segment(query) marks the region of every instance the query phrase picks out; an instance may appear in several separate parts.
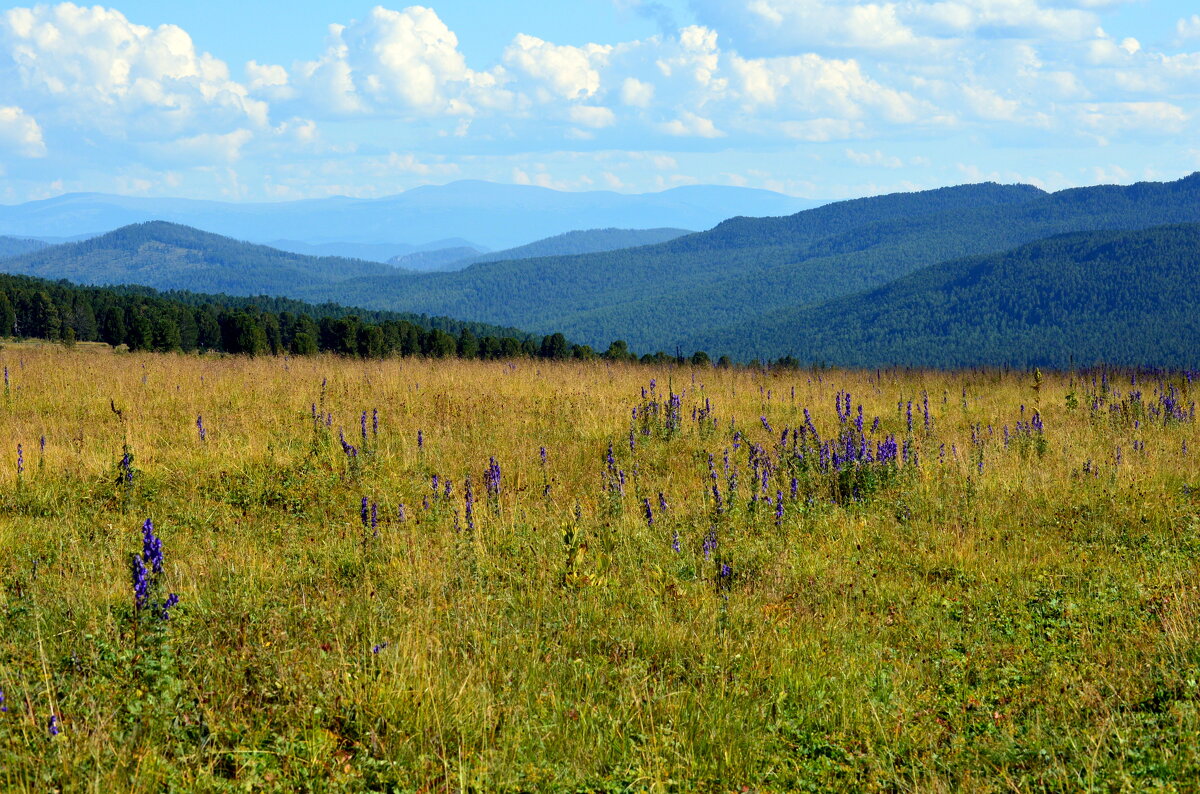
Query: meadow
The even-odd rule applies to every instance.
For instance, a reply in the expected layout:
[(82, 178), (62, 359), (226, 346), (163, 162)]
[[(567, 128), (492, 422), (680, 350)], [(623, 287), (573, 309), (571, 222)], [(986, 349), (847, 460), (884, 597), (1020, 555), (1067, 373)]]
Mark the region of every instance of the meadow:
[(6, 344), (0, 424), (0, 789), (7, 791), (1193, 791), (1200, 788), (1200, 449), (1192, 374), (1131, 372), (745, 370), (623, 364), (207, 356)]

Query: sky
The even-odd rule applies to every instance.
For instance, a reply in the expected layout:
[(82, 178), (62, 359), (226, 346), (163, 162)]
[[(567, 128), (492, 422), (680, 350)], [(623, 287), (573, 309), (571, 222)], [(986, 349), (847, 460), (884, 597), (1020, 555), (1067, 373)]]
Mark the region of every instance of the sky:
[(394, 194), (420, 185), (474, 179), (574, 190), (657, 191), (684, 184), (740, 185), (818, 199), (834, 199), (979, 181), (1026, 182), (1051, 190), (1080, 185), (1175, 179), (1200, 168), (1200, 7), (1192, 0), (574, 0), (569, 2), (434, 0), (426, 6), (315, 2), (128, 0), (112, 6), (61, 4), (0, 6), (0, 203), (17, 203), (77, 191), (251, 201)]

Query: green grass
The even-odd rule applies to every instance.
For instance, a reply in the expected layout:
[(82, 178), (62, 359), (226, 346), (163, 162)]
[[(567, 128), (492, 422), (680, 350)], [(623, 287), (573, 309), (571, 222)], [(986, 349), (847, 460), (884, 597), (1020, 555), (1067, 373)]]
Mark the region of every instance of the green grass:
[[(1112, 375), (1108, 390), (1082, 376), (984, 372), (756, 372), (578, 364), (212, 358), (9, 346), (0, 356), (10, 375), (0, 414), (0, 690), (0, 790), (271, 791), (793, 791), (1195, 791), (1200, 777), (1200, 466), (1196, 423), (1152, 417), (1156, 388), (1174, 387), (1186, 409), (1194, 398), (1187, 378)], [(800, 470), (794, 501), (777, 435), (802, 423), (806, 406), (823, 438), (839, 430), (833, 399), (844, 388), (880, 430), (912, 445), (921, 462), (863, 470), (858, 499), (831, 500), (833, 476)], [(166, 564), (154, 599), (180, 595), (168, 621), (134, 606), (129, 567), (148, 517), (162, 540)], [(762, 445), (776, 467), (767, 494), (784, 493), (784, 513), (751, 498), (749, 444)], [(682, 395), (678, 430), (647, 410), (671, 390)], [(605, 488), (608, 444), (625, 479), (624, 496)], [(493, 455), (502, 469), (499, 499), (487, 498), (484, 471)], [(1046, 431), (1002, 441), (1038, 409)], [(124, 445), (134, 454), (132, 487), (115, 482)], [(359, 521), (362, 497), (378, 504), (378, 536)], [(381, 427), (362, 444), (360, 415), (378, 407)], [(423, 507), (433, 473), (453, 491)], [(708, 456), (713, 455), (723, 510), (712, 499)], [(727, 448), (740, 483), (732, 494), (722, 460)], [(717, 427), (690, 418), (709, 399)], [(475, 499), (469, 528), (463, 490), (469, 474)], [(329, 428), (311, 418), (312, 404), (334, 417)], [(933, 424), (926, 429), (919, 405), (927, 391)], [(338, 427), (360, 454), (343, 454)]]

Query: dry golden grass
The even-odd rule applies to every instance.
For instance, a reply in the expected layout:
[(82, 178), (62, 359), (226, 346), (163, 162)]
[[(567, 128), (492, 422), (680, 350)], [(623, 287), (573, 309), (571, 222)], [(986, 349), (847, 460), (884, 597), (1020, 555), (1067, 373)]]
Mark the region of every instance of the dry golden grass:
[[(1186, 377), (1112, 375), (1107, 391), (1090, 376), (985, 372), (760, 372), (575, 363), (193, 357), (13, 346), (0, 351), (10, 376), (0, 412), (0, 662), (0, 787), (9, 790), (741, 790), (1196, 790), (1198, 737), (1200, 501), (1200, 442), (1193, 419), (1166, 422), (1148, 410), (1169, 385), (1187, 409), (1194, 398)], [(778, 433), (803, 425), (806, 407), (824, 438), (839, 431), (833, 400), (842, 389), (897, 441), (911, 440), (920, 463), (871, 468), (857, 499), (829, 500), (830, 475), (801, 471), (794, 500)], [(134, 606), (129, 566), (149, 517), (164, 545), (161, 590), (181, 597), (168, 622)], [(777, 466), (766, 495), (784, 494), (784, 515), (750, 497), (749, 443), (761, 444)], [(654, 378), (653, 402), (681, 394), (681, 427), (670, 433), (657, 413), (643, 435), (644, 389)], [(1004, 444), (1003, 433), (1038, 410), (1046, 430)], [(626, 481), (623, 497), (605, 490), (608, 444)], [(484, 471), (493, 455), (502, 470), (499, 500), (488, 501)], [(362, 497), (378, 506), (378, 535), (360, 521)], [(707, 456), (713, 454), (725, 510), (715, 511)], [(124, 446), (133, 454), (133, 486), (117, 484)], [(435, 473), (453, 492), (423, 506)], [(722, 459), (728, 449), (741, 483), (732, 492)], [(709, 399), (717, 427), (691, 419)], [(475, 502), (469, 527), (464, 496), (469, 475)], [(933, 425), (926, 429), (920, 406), (927, 393)], [(343, 453), (338, 428), (359, 455)]]

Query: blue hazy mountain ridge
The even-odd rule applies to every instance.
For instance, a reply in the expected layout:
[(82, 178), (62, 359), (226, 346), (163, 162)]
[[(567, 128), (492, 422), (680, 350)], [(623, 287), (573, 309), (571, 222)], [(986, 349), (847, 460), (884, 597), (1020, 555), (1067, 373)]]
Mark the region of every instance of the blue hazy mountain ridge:
[(572, 231), (506, 250), (484, 253), (474, 257), (468, 264), (483, 262), (573, 255), (608, 251), (645, 246), (669, 241), (693, 233), (689, 230), (673, 228), (627, 229), (606, 228)]
[(923, 268), (877, 289), (806, 308), (781, 310), (733, 328), (719, 329), (696, 341), (748, 361), (780, 339), (792, 340), (792, 355), (802, 362), (827, 362), (850, 367), (910, 366), (967, 367), (981, 364), (1054, 367), (1085, 366), (1101, 362), (1114, 365), (1200, 368), (1200, 231), (1200, 224), (1179, 224), (1134, 231), (1079, 232), (1043, 239), (1000, 254), (960, 259)]
[(340, 241), (312, 243), (296, 240), (270, 240), (262, 244), (285, 251), (309, 256), (326, 257), (331, 256), (383, 263), (387, 263), (395, 257), (417, 252), (438, 250), (454, 247), (461, 247), (484, 250), (482, 247), (462, 238), (450, 238), (417, 245), (402, 243), (359, 243)]
[(0, 236), (0, 258), (22, 255), (34, 251), (47, 247), (49, 244), (41, 240), (22, 238), (4, 236)]
[[(576, 341), (596, 346), (621, 337), (635, 350), (696, 350), (703, 345), (718, 353), (735, 346), (732, 339), (718, 345), (711, 331), (736, 328), (777, 311), (804, 307), (875, 288), (928, 265), (972, 255), (998, 253), (1041, 238), (1074, 231), (1148, 228), (1160, 224), (1200, 221), (1200, 174), (1173, 182), (1079, 188), (1049, 194), (1032, 186), (979, 184), (837, 202), (782, 218), (733, 218), (708, 231), (648, 247), (577, 256), (476, 264), (462, 271), (393, 282), (372, 278), (339, 283), (335, 299), (347, 304), (436, 313), (520, 327), (536, 332), (560, 331)], [(797, 349), (797, 340), (782, 336), (763, 341), (755, 355), (776, 359)]]
[(0, 234), (27, 237), (90, 234), (153, 220), (163, 220), (261, 244), (280, 239), (309, 243), (337, 242), (402, 244), (459, 237), (471, 239), (473, 248), (498, 249), (513, 247), (574, 230), (604, 227), (633, 228), (664, 227), (706, 229), (733, 215), (786, 215), (822, 203), (763, 190), (720, 186), (683, 186), (656, 193), (624, 194), (608, 191), (565, 192), (534, 186), (462, 181), (439, 186), (421, 186), (393, 196), (371, 199), (339, 197), (270, 203), (239, 203), (184, 199), (132, 197), (90, 193), (72, 194), (22, 204), (0, 206)]
[(417, 251), (392, 258), (388, 263), (398, 267), (410, 270), (424, 272), (459, 269), (466, 266), (473, 258), (481, 254), (480, 250), (467, 246), (455, 246), (451, 247), (425, 251)]
[(425, 250), (390, 258), (389, 263), (414, 270), (458, 270), (479, 262), (500, 261), (591, 253), (637, 247), (664, 242), (692, 233), (688, 230), (667, 228), (649, 229), (617, 229), (610, 228), (572, 231), (513, 248), (489, 252), (461, 253), (462, 244), (447, 247), (441, 251)]
[(804, 352), (803, 325), (790, 316), (841, 299), (850, 300), (927, 267), (972, 256), (1003, 253), (1037, 240), (1071, 232), (1139, 230), (1164, 224), (1200, 223), (1200, 173), (1174, 182), (1080, 188), (1049, 194), (1031, 186), (981, 184), (839, 202), (784, 217), (730, 219), (709, 230), (653, 245), (592, 254), (480, 263), (452, 273), (398, 274), (391, 266), (290, 256), (270, 249), (237, 251), (243, 243), (168, 224), (148, 224), (71, 246), (59, 246), (3, 261), (0, 269), (88, 283), (140, 283), (161, 288), (244, 294), (267, 293), (311, 301), (451, 317), (547, 333), (561, 332), (574, 341), (602, 348), (618, 337), (640, 352), (704, 349), (711, 353), (772, 359)]
[(84, 285), (136, 284), (161, 289), (241, 295), (265, 294), (283, 296), (295, 290), (318, 290), (342, 280), (373, 276), (404, 277), (406, 273), (391, 265), (345, 258), (305, 256), (240, 241), (174, 223), (154, 221), (124, 227), (80, 242), (60, 244), (0, 260), (0, 271), (52, 279), (65, 279)]

